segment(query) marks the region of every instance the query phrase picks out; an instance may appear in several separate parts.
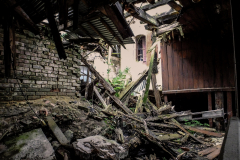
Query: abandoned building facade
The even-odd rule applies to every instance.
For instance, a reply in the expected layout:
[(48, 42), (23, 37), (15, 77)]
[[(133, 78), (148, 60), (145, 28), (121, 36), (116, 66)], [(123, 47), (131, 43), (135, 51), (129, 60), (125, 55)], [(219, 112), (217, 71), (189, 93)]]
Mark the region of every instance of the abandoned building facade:
[(0, 0), (0, 159), (62, 159), (66, 160), (81, 159), (142, 159), (160, 160), (172, 159), (207, 159), (236, 160), (240, 159), (239, 146), (240, 142), (237, 71), (238, 59), (236, 52), (236, 12), (232, 0), (98, 0), (39, 0), (33, 1), (11, 0)]

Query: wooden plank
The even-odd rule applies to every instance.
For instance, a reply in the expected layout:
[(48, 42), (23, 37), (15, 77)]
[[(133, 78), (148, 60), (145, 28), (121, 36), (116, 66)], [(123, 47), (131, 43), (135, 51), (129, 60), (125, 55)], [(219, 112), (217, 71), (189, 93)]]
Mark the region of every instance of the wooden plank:
[(193, 69), (194, 65), (192, 56), (193, 52), (193, 45), (192, 40), (193, 42), (193, 37), (190, 37), (187, 43), (188, 47), (187, 48), (187, 64), (188, 80), (188, 84), (187, 88), (191, 89), (192, 88), (194, 87), (193, 80)]
[(225, 88), (206, 88), (190, 89), (174, 90), (162, 91), (163, 94), (171, 94), (182, 93), (186, 93), (201, 92), (206, 92), (221, 91), (234, 91), (235, 89), (235, 87), (227, 87)]
[(5, 10), (4, 17), (4, 21), (3, 25), (4, 31), (4, 61), (5, 73), (5, 77), (10, 77), (11, 75), (11, 57), (10, 40), (10, 27), (12, 19), (12, 17), (10, 13), (11, 12), (9, 12)]
[(183, 83), (184, 85), (183, 76), (183, 64), (182, 49), (182, 41), (178, 41), (178, 53), (179, 57), (178, 64), (178, 90), (181, 89), (183, 89)]
[(179, 88), (179, 82), (178, 84), (179, 78), (178, 70), (179, 64), (179, 60), (178, 49), (177, 40), (175, 40), (177, 39), (173, 40), (173, 50), (172, 48), (173, 52), (172, 54), (173, 58), (173, 86), (174, 90), (178, 90)]
[(164, 103), (167, 103), (168, 102), (168, 98), (167, 95), (164, 95)]
[(206, 48), (206, 43), (208, 42), (204, 41), (202, 43), (202, 48), (203, 52), (202, 50), (203, 58), (203, 65), (204, 75), (203, 73), (204, 81), (204, 88), (209, 88), (209, 80), (211, 77), (209, 72), (209, 68), (208, 63), (207, 63), (209, 54), (207, 49)]
[(58, 31), (57, 25), (55, 20), (54, 18), (54, 14), (52, 9), (52, 5), (50, 1), (46, 0), (44, 0), (45, 4), (45, 8), (47, 16), (48, 22), (49, 20), (49, 24), (53, 37), (53, 39), (55, 43), (55, 45), (57, 49), (58, 54), (60, 59), (66, 59), (67, 57), (65, 53), (65, 50), (64, 50), (60, 35)]
[(213, 152), (206, 157), (210, 160), (211, 160), (217, 157), (220, 153), (221, 147), (218, 148)]
[(199, 61), (198, 59), (199, 71), (199, 82), (198, 87), (200, 88), (204, 88), (204, 70), (203, 65), (204, 67), (203, 63), (204, 65), (203, 57), (202, 42), (203, 41), (205, 40), (200, 36), (198, 36), (198, 52), (197, 50), (198, 57)]
[(156, 83), (157, 85), (156, 74), (152, 74), (152, 80), (151, 78), (152, 82), (152, 85), (154, 93), (154, 95), (156, 103), (157, 108), (160, 108), (161, 106), (161, 99), (159, 91), (157, 88)]
[(119, 108), (121, 108), (125, 113), (129, 114), (133, 114), (131, 110), (124, 105), (118, 98), (113, 95), (112, 95), (107, 92), (106, 92), (110, 97), (116, 104)]
[(110, 94), (114, 94), (116, 93), (112, 86), (107, 82), (105, 80), (92, 66), (87, 63), (86, 59), (81, 56), (81, 60), (91, 72), (91, 73), (95, 75), (95, 77), (99, 79), (100, 83), (102, 84), (104, 88), (110, 92)]
[(52, 117), (49, 116), (46, 118), (48, 123), (49, 128), (50, 128), (57, 139), (60, 143), (60, 144), (65, 145), (69, 143), (69, 142), (65, 136), (62, 132), (61, 130), (57, 125), (52, 118)]
[(171, 90), (175, 89), (173, 87), (173, 78), (174, 80), (173, 73), (173, 59), (174, 57), (172, 56), (173, 52), (173, 47), (172, 49), (173, 45), (171, 41), (170, 44), (167, 45), (167, 50), (168, 66), (168, 78), (169, 88), (167, 89)]
[(227, 108), (228, 120), (231, 120), (229, 119), (233, 116), (232, 109), (232, 92), (227, 92)]
[(167, 55), (166, 44), (163, 42), (161, 42), (161, 56), (162, 72), (162, 89), (163, 91), (167, 91), (168, 89), (168, 65), (167, 61), (168, 61)]
[(189, 82), (188, 84), (189, 80), (188, 82), (188, 65), (187, 52), (187, 48), (188, 44), (187, 43), (188, 41), (186, 37), (184, 40), (183, 38), (182, 45), (182, 52), (183, 60), (182, 58), (183, 62), (183, 83), (184, 81), (183, 86), (184, 89), (189, 89), (188, 86)]
[(199, 60), (198, 62), (199, 58), (198, 60), (199, 55), (196, 53), (198, 53), (197, 48), (198, 50), (197, 45), (197, 39), (195, 36), (193, 40), (192, 39), (193, 43), (193, 48), (192, 53), (193, 51), (192, 56), (192, 60), (193, 66), (192, 64), (193, 70), (193, 88), (196, 89), (198, 88), (199, 78), (199, 63), (198, 65)]
[(94, 91), (97, 97), (98, 97), (102, 104), (105, 109), (108, 107), (107, 105), (100, 94), (95, 86), (94, 87)]
[(215, 73), (216, 75), (214, 83), (214, 87), (222, 87), (222, 78), (221, 74), (222, 76), (221, 71), (222, 71), (221, 68), (221, 59), (219, 53), (220, 55), (220, 51), (218, 47), (215, 47), (214, 60), (215, 58), (215, 66), (214, 64), (215, 68)]
[[(211, 92), (208, 92), (208, 111), (213, 110), (212, 105), (212, 97)], [(210, 127), (213, 127), (213, 119), (211, 119), (213, 118), (209, 119), (209, 123)]]
[(221, 145), (217, 145), (206, 149), (199, 152), (198, 151), (198, 155), (203, 156), (213, 152), (219, 148), (221, 148)]
[(31, 19), (26, 13), (17, 3), (15, 0), (5, 0), (7, 1), (3, 1), (11, 8), (13, 8), (13, 9), (17, 15), (21, 17), (21, 18), (24, 22), (26, 24), (30, 27), (31, 31), (32, 31), (36, 34), (39, 34), (40, 32), (39, 28), (38, 27)]
[[(224, 109), (224, 101), (223, 92), (215, 92), (215, 109)], [(223, 130), (223, 124), (220, 118), (219, 120), (218, 118), (214, 121), (216, 121), (216, 126), (217, 130)]]
[(151, 53), (150, 65), (149, 66), (148, 75), (146, 85), (145, 92), (143, 98), (143, 104), (146, 104), (148, 96), (149, 89), (150, 85), (151, 75), (152, 75), (153, 63), (155, 52), (155, 50), (152, 50)]
[[(213, 54), (214, 56), (213, 51), (213, 47), (214, 47), (211, 42), (210, 41), (207, 45), (208, 55), (208, 65), (209, 69), (208, 67), (210, 77), (209, 80), (209, 87), (213, 87), (214, 85), (214, 77), (215, 79), (214, 75), (215, 77), (214, 72), (214, 59)], [(220, 86), (223, 87), (230, 87), (228, 86)]]
[(210, 136), (218, 137), (222, 137), (224, 136), (220, 133), (213, 132), (199, 129), (193, 127), (187, 126), (186, 126), (183, 128), (191, 130), (195, 132), (196, 132)]

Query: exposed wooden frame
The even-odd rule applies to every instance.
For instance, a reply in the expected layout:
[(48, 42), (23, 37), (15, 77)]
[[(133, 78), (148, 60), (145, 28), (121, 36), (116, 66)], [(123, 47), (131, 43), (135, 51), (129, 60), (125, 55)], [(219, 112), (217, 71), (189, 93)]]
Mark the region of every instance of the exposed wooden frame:
[(17, 4), (15, 0), (5, 0), (7, 1), (3, 1), (11, 8), (13, 8), (13, 9), (18, 16), (20, 16), (23, 21), (30, 27), (31, 31), (32, 31), (36, 34), (39, 34), (40, 32), (39, 28), (38, 27), (31, 19), (21, 7)]
[(222, 87), (224, 88), (206, 88), (190, 89), (174, 90), (172, 90), (162, 91), (163, 94), (170, 94), (181, 93), (185, 93), (200, 92), (206, 92), (221, 91), (234, 91), (235, 89), (235, 87), (224, 87), (226, 88)]
[(126, 50), (126, 47), (125, 47), (123, 42), (115, 33), (111, 27), (107, 24), (103, 18), (100, 18), (101, 23), (103, 24), (112, 35)]
[[(211, 92), (208, 92), (208, 111), (211, 111), (212, 109), (212, 97)], [(209, 124), (211, 128), (213, 125), (213, 119), (211, 118), (207, 120), (209, 120)]]
[(95, 28), (90, 22), (87, 22), (87, 23), (99, 36), (110, 46), (111, 46), (110, 42)]
[(66, 59), (67, 57), (63, 46), (59, 32), (57, 26), (56, 22), (54, 18), (54, 13), (52, 11), (52, 7), (51, 7), (52, 5), (50, 1), (48, 0), (44, 0), (45, 4), (45, 8), (47, 16), (48, 22), (49, 20), (49, 25), (52, 33), (56, 48), (57, 48), (57, 51), (60, 59)]

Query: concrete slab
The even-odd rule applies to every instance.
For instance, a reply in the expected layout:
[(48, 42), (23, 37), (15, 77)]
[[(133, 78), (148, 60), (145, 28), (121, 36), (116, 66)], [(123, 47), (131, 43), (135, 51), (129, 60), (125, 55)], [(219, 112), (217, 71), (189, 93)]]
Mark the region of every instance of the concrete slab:
[(6, 140), (3, 144), (7, 146), (7, 148), (4, 152), (0, 154), (0, 159), (9, 160), (31, 159), (38, 159), (51, 160), (55, 158), (54, 150), (53, 149), (50, 143), (43, 132), (42, 129), (36, 129), (29, 132), (21, 134), (19, 137), (14, 138), (10, 140)]
[(60, 129), (52, 118), (53, 117), (47, 117), (47, 119), (48, 125), (54, 134), (55, 136), (61, 144), (68, 144), (69, 142), (65, 136), (62, 132), (61, 129)]

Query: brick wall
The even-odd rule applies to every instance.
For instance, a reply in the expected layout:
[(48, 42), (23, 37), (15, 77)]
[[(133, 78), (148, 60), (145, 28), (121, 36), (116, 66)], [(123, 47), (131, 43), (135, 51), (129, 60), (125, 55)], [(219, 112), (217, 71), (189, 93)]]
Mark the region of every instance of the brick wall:
[(60, 60), (56, 50), (55, 45), (53, 41), (50, 37), (49, 32), (45, 31), (44, 37), (36, 36), (32, 33), (25, 30), (21, 33), (16, 33), (16, 52), (17, 56), (16, 65), (16, 71), (15, 71), (17, 78), (15, 78), (12, 69), (12, 74), (11, 78), (4, 78), (4, 59), (3, 36), (3, 31), (0, 27), (0, 101), (19, 100), (24, 100), (18, 84), (18, 81), (25, 95), (31, 100), (40, 98), (45, 96), (49, 96), (66, 95), (71, 96), (75, 95), (76, 91), (80, 91), (80, 69), (79, 65), (81, 65), (80, 56), (75, 52), (70, 49), (66, 49), (67, 59), (65, 60)]

